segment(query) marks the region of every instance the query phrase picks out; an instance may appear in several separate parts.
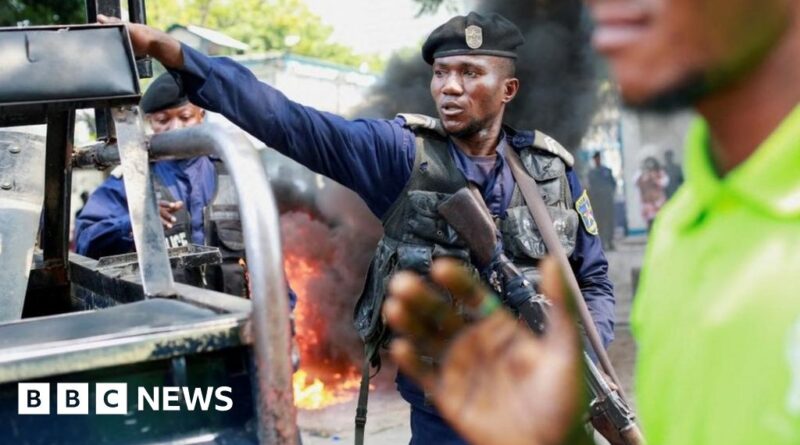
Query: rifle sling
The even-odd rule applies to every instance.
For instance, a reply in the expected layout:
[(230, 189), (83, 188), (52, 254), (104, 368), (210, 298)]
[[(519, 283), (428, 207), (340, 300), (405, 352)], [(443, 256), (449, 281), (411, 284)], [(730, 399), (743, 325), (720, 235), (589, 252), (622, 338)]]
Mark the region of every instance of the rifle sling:
[(370, 369), (370, 361), (373, 354), (376, 353), (376, 349), (365, 344), (365, 354), (364, 363), (362, 369), (362, 376), (360, 384), (355, 421), (355, 435), (354, 439), (355, 445), (364, 445), (365, 432), (365, 428), (367, 417), (367, 409), (369, 393)]
[(570, 291), (573, 296), (581, 321), (590, 343), (605, 373), (609, 375), (618, 388), (619, 394), (627, 400), (620, 382), (603, 346), (598, 333), (564, 249), (559, 240), (549, 213), (535, 181), (527, 172), (513, 147), (507, 146), (504, 152), (512, 173), (549, 253), (557, 259)]

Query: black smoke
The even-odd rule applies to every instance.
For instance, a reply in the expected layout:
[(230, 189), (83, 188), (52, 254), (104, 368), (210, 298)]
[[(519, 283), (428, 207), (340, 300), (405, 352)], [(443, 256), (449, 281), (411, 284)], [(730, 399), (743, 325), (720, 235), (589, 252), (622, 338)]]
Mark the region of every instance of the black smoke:
[[(554, 137), (570, 150), (576, 150), (588, 126), (595, 108), (597, 92), (597, 59), (590, 45), (591, 25), (581, 0), (541, 0), (531, 1), (509, 0), (486, 1), (479, 2), (477, 12), (498, 12), (513, 22), (522, 30), (527, 43), (519, 48), (517, 74), (521, 82), (520, 92), (507, 110), (506, 123), (518, 129), (538, 129)], [(370, 102), (357, 114), (372, 117), (390, 117), (402, 112), (421, 113), (436, 116), (436, 111), (429, 92), (430, 68), (417, 53), (410, 57), (395, 56), (389, 62), (384, 79), (372, 92)]]

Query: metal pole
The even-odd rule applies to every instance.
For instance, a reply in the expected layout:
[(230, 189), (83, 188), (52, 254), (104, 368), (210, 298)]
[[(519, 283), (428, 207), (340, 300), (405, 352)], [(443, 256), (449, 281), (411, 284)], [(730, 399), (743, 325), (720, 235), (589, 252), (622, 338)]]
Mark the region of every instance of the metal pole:
[(253, 333), (259, 393), (257, 403), (259, 441), (264, 444), (293, 445), (297, 443), (296, 417), (292, 389), (292, 367), (290, 353), (289, 307), (283, 269), (278, 212), (274, 196), (258, 152), (244, 135), (232, 135), (219, 126), (211, 124), (158, 134), (151, 139), (151, 152), (191, 153), (196, 156), (200, 151), (213, 152), (223, 160), (232, 176), (239, 201), (250, 278), (252, 303), (251, 328)]

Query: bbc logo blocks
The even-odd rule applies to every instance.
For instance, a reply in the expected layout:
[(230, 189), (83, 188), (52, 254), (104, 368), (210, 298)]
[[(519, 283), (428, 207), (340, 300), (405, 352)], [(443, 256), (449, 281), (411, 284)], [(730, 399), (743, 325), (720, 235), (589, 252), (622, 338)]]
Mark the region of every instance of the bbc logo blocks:
[[(56, 388), (56, 415), (86, 415), (90, 413), (89, 383), (57, 383)], [(50, 383), (18, 383), (18, 414), (31, 415), (51, 415)], [(103, 415), (127, 415), (127, 385), (123, 383), (96, 383), (95, 388), (94, 414)]]
[(18, 383), (18, 413), (32, 415), (45, 415), (50, 414), (50, 385), (47, 383)]
[[(188, 388), (190, 387), (165, 386), (148, 388), (138, 387), (133, 390), (137, 401), (136, 405), (131, 405), (131, 409), (138, 411), (206, 411), (213, 410), (222, 412), (231, 410), (233, 406), (232, 391), (231, 386)], [(128, 389), (126, 383), (95, 383), (94, 400), (90, 400), (90, 383), (55, 383), (55, 414), (60, 415), (126, 415), (128, 408)], [(18, 383), (18, 415), (51, 415), (51, 383)]]

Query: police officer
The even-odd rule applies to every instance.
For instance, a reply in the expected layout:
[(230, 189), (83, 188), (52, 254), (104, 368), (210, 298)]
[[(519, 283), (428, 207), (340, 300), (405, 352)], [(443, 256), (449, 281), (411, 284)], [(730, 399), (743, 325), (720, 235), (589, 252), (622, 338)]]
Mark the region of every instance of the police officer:
[[(787, 445), (800, 443), (800, 307), (796, 279), (800, 256), (800, 81), (800, 0), (709, 0), (699, 3), (692, 0), (588, 0), (597, 23), (593, 38), (594, 46), (606, 56), (627, 104), (660, 110), (692, 106), (700, 115), (688, 134), (685, 158), (685, 182), (659, 214), (651, 235), (630, 322), (637, 341), (636, 396), (641, 424), (649, 443), (664, 445), (749, 444)], [(441, 367), (436, 377), (426, 376), (427, 386), (446, 386), (452, 390), (439, 398), (467, 402), (456, 409), (441, 410), (476, 444), (509, 444), (574, 443), (552, 439), (563, 423), (538, 424), (538, 429), (502, 420), (526, 412), (562, 404), (552, 392), (539, 403), (535, 389), (559, 387), (563, 382), (549, 364), (560, 355), (531, 339), (511, 345), (494, 341), (498, 331), (513, 330), (513, 321), (474, 324), (446, 353), (459, 359)], [(497, 364), (492, 370), (515, 369), (503, 376), (528, 383), (528, 390), (505, 391), (502, 405), (486, 403), (498, 393), (486, 381), (499, 375), (480, 368), (462, 382), (452, 380), (460, 369), (486, 362)], [(401, 329), (415, 312), (391, 311), (392, 324)], [(404, 285), (403, 299), (422, 297), (419, 291)], [(463, 413), (478, 411), (481, 420)], [(538, 440), (550, 430), (549, 440)]]
[[(423, 46), (422, 56), (432, 67), (431, 91), (440, 118), (403, 114), (392, 120), (349, 120), (292, 102), (276, 89), (258, 81), (250, 71), (227, 58), (210, 59), (159, 31), (140, 25), (128, 25), (136, 54), (150, 54), (179, 76), (192, 102), (223, 115), (270, 146), (319, 173), (327, 176), (357, 192), (376, 216), (382, 219), (385, 231), (370, 268), (365, 288), (355, 312), (356, 328), (370, 346), (368, 355), (377, 358), (376, 346), (387, 340), (379, 316), (389, 276), (402, 269), (426, 273), (433, 258), (444, 256), (470, 261), (470, 254), (436, 212), (436, 204), (471, 181), (478, 186), (501, 231), (507, 254), (535, 280), (537, 263), (545, 253), (544, 244), (521, 197), (505, 157), (508, 150), (515, 150), (542, 190), (598, 328), (606, 345), (612, 340), (614, 299), (600, 240), (587, 197), (572, 168), (573, 157), (554, 140), (536, 131), (518, 131), (503, 125), (505, 107), (517, 93), (520, 83), (514, 76), (516, 48), (525, 42), (520, 32), (512, 23), (497, 14), (457, 16), (433, 31)], [(418, 387), (401, 374), (396, 380), (401, 394), (411, 405), (412, 444), (459, 444), (465, 442), (443, 421)]]
[(602, 157), (600, 152), (596, 152), (593, 156), (594, 167), (588, 172), (588, 179), (589, 191), (594, 202), (594, 208), (597, 221), (599, 234), (602, 241), (604, 249), (608, 251), (614, 249), (613, 237), (614, 231), (614, 198), (616, 191), (616, 180), (611, 169), (602, 164)]
[[(222, 265), (208, 267), (204, 272), (197, 269), (175, 271), (176, 280), (240, 296), (247, 296), (247, 288), (243, 267), (238, 263), (244, 256), (242, 233), (232, 183), (221, 161), (205, 156), (182, 160), (160, 161), (152, 165), (153, 179), (168, 247), (186, 246), (192, 243), (212, 245), (220, 249), (223, 259)], [(134, 246), (125, 190), (120, 168), (115, 168), (108, 179), (93, 193), (76, 219), (76, 253), (96, 258), (134, 251)], [(205, 120), (205, 110), (191, 103), (172, 74), (164, 73), (154, 81), (142, 98), (140, 106), (154, 134), (200, 124)]]

